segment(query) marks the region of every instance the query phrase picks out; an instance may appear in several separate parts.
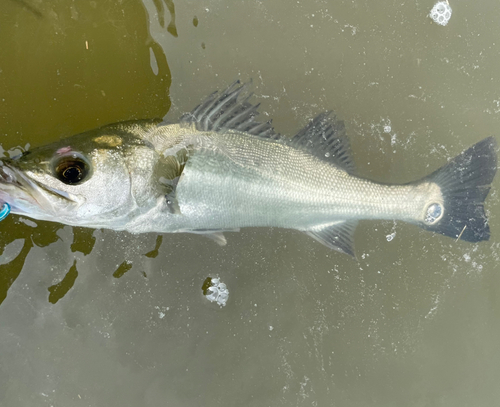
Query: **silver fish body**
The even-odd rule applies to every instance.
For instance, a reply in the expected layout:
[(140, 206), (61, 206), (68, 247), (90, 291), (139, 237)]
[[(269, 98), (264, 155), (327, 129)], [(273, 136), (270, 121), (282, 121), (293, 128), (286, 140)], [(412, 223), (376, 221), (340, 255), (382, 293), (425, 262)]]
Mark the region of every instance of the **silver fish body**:
[(0, 168), (0, 200), (12, 205), (12, 212), (43, 220), (52, 220), (70, 225), (125, 230), (135, 233), (156, 232), (160, 233), (185, 232), (205, 234), (224, 244), (223, 232), (258, 226), (289, 228), (303, 231), (327, 246), (353, 255), (353, 234), (358, 221), (364, 219), (394, 219), (416, 224), (426, 229), (470, 241), (486, 240), (490, 234), (484, 210), (484, 202), (497, 167), (495, 139), (491, 138), (481, 141), (426, 178), (404, 185), (385, 185), (357, 176), (343, 124), (328, 113), (321, 114), (291, 139), (276, 134), (269, 123), (255, 121), (257, 107), (240, 97), (245, 88), (236, 83), (221, 93), (212, 94), (190, 113), (183, 116), (176, 125), (149, 121), (119, 123), (75, 136), (35, 150), (16, 159), (5, 160)]
[(141, 220), (126, 228), (138, 232), (146, 232), (158, 224), (158, 232), (183, 232), (197, 230), (236, 229), (242, 227), (265, 226), (289, 228), (307, 231), (313, 226), (324, 225), (350, 220), (371, 219), (397, 219), (416, 223), (423, 218), (425, 206), (431, 202), (443, 202), (438, 186), (428, 182), (416, 185), (384, 185), (351, 175), (344, 170), (303, 150), (295, 148), (279, 140), (258, 139), (254, 136), (235, 131), (228, 131), (223, 134), (213, 133), (199, 133), (195, 135), (196, 141), (187, 139), (182, 141), (180, 146), (194, 142), (201, 147), (188, 160), (177, 185), (176, 195), (181, 217), (174, 213), (166, 219), (163, 208), (158, 208), (155, 222), (146, 227)]

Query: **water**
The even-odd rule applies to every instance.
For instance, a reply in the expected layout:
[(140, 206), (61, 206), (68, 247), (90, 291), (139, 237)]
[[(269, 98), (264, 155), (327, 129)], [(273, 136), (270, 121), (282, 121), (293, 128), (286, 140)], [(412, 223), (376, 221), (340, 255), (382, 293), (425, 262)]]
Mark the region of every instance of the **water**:
[[(145, 236), (68, 227), (10, 216), (0, 224), (0, 406), (235, 406), (492, 406), (500, 398), (499, 300), (500, 223), (499, 176), (487, 201), (493, 238), (487, 243), (470, 244), (430, 234), (411, 225), (389, 222), (362, 222), (356, 233), (357, 261), (332, 251), (296, 231), (253, 229), (227, 234), (228, 245), (222, 248), (204, 237), (187, 235)], [(0, 142), (6, 151), (42, 144), (113, 121), (165, 116), (172, 120), (195, 106), (207, 94), (236, 80), (253, 78), (256, 101), (262, 102), (262, 116), (272, 118), (278, 132), (292, 135), (314, 115), (331, 108), (345, 121), (360, 174), (387, 182), (407, 182), (427, 174), (470, 145), (498, 131), (500, 124), (497, 27), (500, 3), (491, 1), (478, 6), (461, 1), (451, 2), (453, 17), (445, 28), (428, 18), (433, 2), (308, 1), (238, 2), (221, 0), (174, 2), (161, 0), (94, 2), (7, 0), (0, 16), (0, 38), (4, 39), (0, 55)], [(201, 289), (207, 278), (217, 276), (231, 291), (225, 307), (208, 302)]]

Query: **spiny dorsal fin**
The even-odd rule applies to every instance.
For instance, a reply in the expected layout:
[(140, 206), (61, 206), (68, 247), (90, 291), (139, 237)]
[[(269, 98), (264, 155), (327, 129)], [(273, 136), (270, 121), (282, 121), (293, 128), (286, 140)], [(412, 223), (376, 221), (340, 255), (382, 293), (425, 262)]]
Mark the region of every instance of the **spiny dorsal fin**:
[(180, 119), (180, 123), (194, 124), (199, 131), (221, 131), (231, 129), (244, 132), (261, 137), (275, 139), (279, 139), (279, 134), (275, 133), (270, 121), (262, 123), (255, 121), (255, 117), (259, 114), (257, 110), (260, 104), (253, 105), (248, 102), (253, 93), (251, 93), (242, 98), (248, 87), (249, 83), (241, 85), (239, 80), (230, 85), (226, 90), (221, 92), (217, 91), (210, 95), (190, 113), (184, 114)]
[(337, 120), (335, 115), (332, 115), (331, 110), (320, 114), (312, 120), (290, 140), (290, 144), (299, 148), (304, 148), (313, 154), (322, 159), (333, 163), (351, 174), (355, 172), (355, 166), (351, 154), (349, 141), (346, 135), (345, 128), (343, 121)]
[(335, 223), (333, 224), (319, 225), (306, 232), (310, 236), (324, 245), (330, 248), (355, 257), (354, 250), (354, 245), (353, 241), (354, 237), (354, 233), (358, 222), (355, 220), (349, 220)]

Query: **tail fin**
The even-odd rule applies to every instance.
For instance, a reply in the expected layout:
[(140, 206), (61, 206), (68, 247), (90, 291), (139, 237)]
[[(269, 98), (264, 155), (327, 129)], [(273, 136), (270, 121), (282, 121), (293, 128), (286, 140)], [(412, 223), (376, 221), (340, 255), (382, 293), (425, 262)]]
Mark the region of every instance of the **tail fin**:
[(492, 136), (479, 142), (460, 154), (444, 166), (428, 176), (426, 180), (436, 183), (440, 187), (444, 200), (444, 212), (442, 218), (433, 225), (421, 224), (423, 228), (451, 237), (471, 242), (477, 242), (490, 239), (490, 231), (484, 208), (484, 202), (489, 192), (491, 183), (497, 170), (496, 140)]

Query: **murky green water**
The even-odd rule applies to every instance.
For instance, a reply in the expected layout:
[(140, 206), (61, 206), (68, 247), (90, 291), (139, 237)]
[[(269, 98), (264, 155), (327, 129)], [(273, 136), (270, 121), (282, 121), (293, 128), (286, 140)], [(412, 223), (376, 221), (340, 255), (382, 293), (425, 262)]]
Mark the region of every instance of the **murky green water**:
[[(411, 225), (389, 222), (363, 222), (356, 233), (357, 261), (329, 250), (298, 232), (260, 229), (228, 234), (228, 246), (220, 247), (201, 237), (185, 235), (147, 236), (66, 227), (9, 216), (0, 227), (0, 406), (493, 406), (500, 400), (500, 273), (500, 205), (498, 176), (487, 202), (493, 238), (488, 243), (470, 244), (431, 234)], [(42, 144), (110, 122), (165, 116), (171, 120), (192, 109), (204, 96), (238, 78), (251, 79), (264, 116), (272, 117), (277, 131), (290, 135), (323, 109), (332, 109), (346, 122), (360, 174), (388, 182), (404, 182), (420, 178), (483, 137), (497, 134), (500, 123), (499, 37), (500, 3), (452, 1), (453, 18), (445, 28), (434, 24), (428, 16), (434, 2), (308, 1), (239, 2), (219, 0), (174, 2), (161, 0), (83, 1), (4, 0), (0, 14), (0, 143), (6, 151)], [(219, 275), (231, 292), (224, 309), (207, 301), (201, 291), (206, 277)]]

